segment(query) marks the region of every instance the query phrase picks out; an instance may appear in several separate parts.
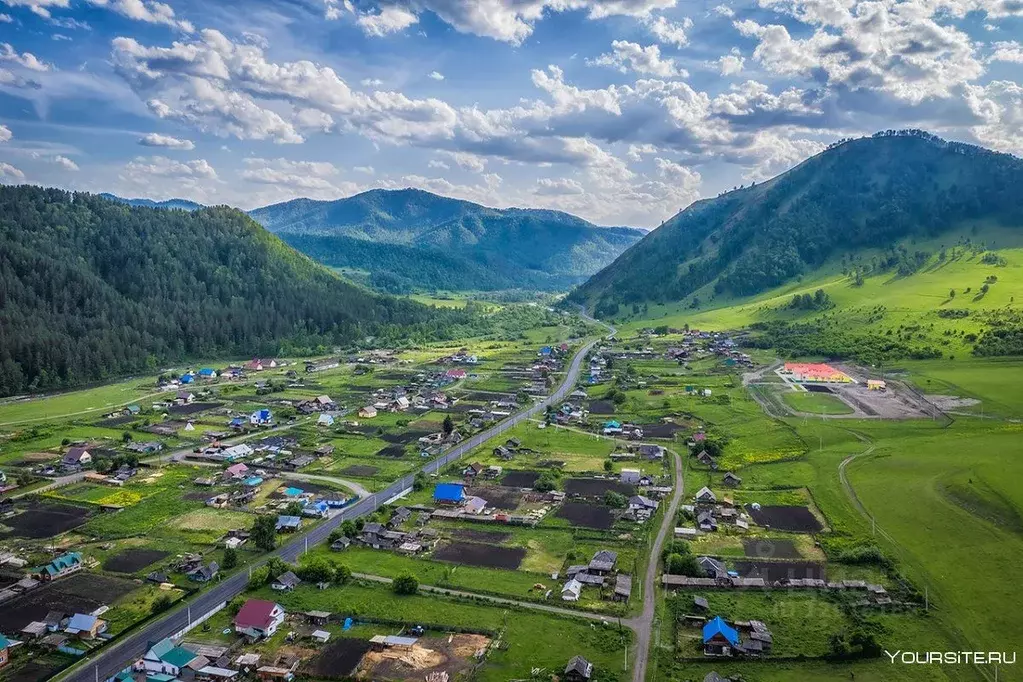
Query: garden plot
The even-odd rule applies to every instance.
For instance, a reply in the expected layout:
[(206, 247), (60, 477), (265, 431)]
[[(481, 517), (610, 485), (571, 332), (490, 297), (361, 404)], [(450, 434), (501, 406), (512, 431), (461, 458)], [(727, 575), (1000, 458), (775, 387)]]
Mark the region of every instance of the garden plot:
[(416, 441), (420, 438), (431, 434), (433, 431), (422, 429), (409, 429), (409, 430), (397, 433), (387, 433), (378, 437), (387, 443), (406, 445)]
[(517, 509), (521, 502), (523, 496), (520, 489), (501, 486), (478, 486), (470, 489), (469, 494), (479, 497), (487, 501), (487, 506), (491, 508), (509, 511)]
[(556, 517), (568, 520), (572, 525), (599, 530), (608, 530), (614, 525), (614, 516), (610, 508), (601, 506), (577, 502), (565, 502), (556, 513)]
[(305, 663), (301, 670), (304, 676), (315, 679), (334, 679), (345, 680), (350, 678), (355, 672), (366, 653), (372, 648), (368, 640), (347, 637), (337, 639), (328, 644), (319, 654)]
[(437, 674), (440, 679), (456, 679), (471, 668), (477, 654), (489, 647), (490, 639), (482, 635), (456, 634), (449, 637), (422, 637), (411, 648), (397, 648), (367, 652), (360, 663), (356, 679), (399, 681), (418, 681)]
[(83, 525), (91, 515), (89, 510), (74, 505), (33, 501), (16, 509), (17, 513), (13, 516), (2, 520), (1, 528), (5, 527), (10, 530), (0, 530), (0, 537), (15, 537), (31, 539), (39, 539), (50, 538)]
[(635, 486), (608, 479), (584, 478), (571, 478), (564, 481), (564, 489), (567, 494), (588, 497), (600, 497), (609, 492), (614, 492), (628, 496), (634, 495), (636, 491)]
[(487, 543), (498, 544), (507, 540), (512, 537), (512, 533), (500, 531), (492, 531), (480, 530), (472, 528), (451, 528), (447, 534), (451, 537), (460, 540), (479, 543)]
[(168, 556), (169, 552), (161, 550), (140, 548), (130, 548), (108, 558), (103, 564), (103, 569), (109, 571), (129, 574), (134, 573)]
[(808, 507), (800, 506), (776, 505), (766, 505), (756, 509), (751, 504), (745, 508), (756, 524), (778, 530), (794, 532), (813, 533), (821, 531), (823, 527), (821, 523)]
[(734, 566), (741, 576), (753, 578), (763, 578), (767, 583), (772, 583), (787, 579), (804, 579), (808, 578), (826, 580), (825, 564), (813, 562), (783, 561), (737, 561)]
[(379, 471), (379, 467), (367, 465), (350, 465), (345, 468), (340, 470), (339, 473), (344, 476), (369, 478), (375, 475)]
[(510, 471), (505, 474), (501, 480), (501, 485), (507, 487), (528, 488), (532, 488), (540, 476), (540, 472), (532, 471)]
[(92, 574), (79, 573), (61, 580), (45, 584), (23, 595), (4, 603), (4, 607), (0, 611), (0, 632), (17, 632), (33, 621), (42, 621), (50, 610), (57, 610), (67, 613), (89, 613), (105, 605), (110, 605), (136, 588), (134, 581), (125, 579)]
[(218, 402), (211, 402), (207, 403), (195, 403), (180, 405), (173, 405), (168, 407), (166, 411), (170, 414), (178, 416), (190, 415), (222, 407), (224, 403)]
[(381, 449), (375, 454), (378, 456), (392, 458), (397, 458), (404, 457), (406, 453), (403, 445), (395, 444), (396, 445), (391, 445)]
[(742, 543), (745, 556), (760, 559), (798, 559), (802, 557), (793, 540), (757, 538), (743, 538)]
[(522, 547), (504, 547), (493, 545), (470, 542), (455, 541), (444, 543), (433, 552), (433, 558), (437, 560), (474, 566), (512, 570), (518, 569), (526, 555), (526, 549)]
[(644, 438), (668, 439), (672, 439), (676, 433), (687, 431), (687, 426), (673, 423), (662, 423), (660, 424), (645, 424), (642, 426)]
[(591, 414), (600, 415), (609, 415), (614, 414), (615, 410), (614, 404), (610, 401), (606, 400), (591, 400), (588, 405), (588, 409)]

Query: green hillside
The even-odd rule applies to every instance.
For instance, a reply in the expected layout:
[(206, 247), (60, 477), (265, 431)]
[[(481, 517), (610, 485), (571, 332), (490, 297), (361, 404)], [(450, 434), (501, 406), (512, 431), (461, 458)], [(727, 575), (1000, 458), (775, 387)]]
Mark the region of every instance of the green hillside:
[(156, 368), (178, 358), (273, 354), (327, 349), (372, 335), (410, 339), (425, 338), (471, 317), (471, 310), (440, 311), (409, 301), (373, 294), (343, 280), (281, 242), (241, 212), (221, 206), (188, 212), (135, 207), (91, 195), (28, 186), (0, 188), (0, 335), (0, 393), (7, 394), (71, 386), (111, 376)]
[[(979, 229), (1023, 226), (1023, 160), (960, 143), (949, 143), (919, 131), (885, 133), (836, 145), (770, 181), (697, 202), (662, 225), (571, 294), (570, 300), (590, 305), (598, 315), (613, 316), (634, 305), (676, 303), (701, 308), (712, 298), (752, 296), (801, 278), (808, 279), (828, 263), (836, 263), (853, 277), (906, 277), (934, 264), (940, 242), (950, 247)], [(861, 256), (866, 250), (872, 253), (865, 261)], [(914, 243), (929, 242), (929, 249)], [(984, 282), (970, 282), (974, 289)]]
[(366, 270), (372, 286), (395, 293), (416, 290), (491, 290), (515, 288), (563, 290), (581, 282), (641, 238), (644, 232), (629, 228), (601, 228), (575, 216), (558, 211), (527, 209), (494, 209), (413, 189), (392, 191), (375, 190), (337, 201), (295, 200), (251, 211), (251, 216), (295, 248), (332, 267)]

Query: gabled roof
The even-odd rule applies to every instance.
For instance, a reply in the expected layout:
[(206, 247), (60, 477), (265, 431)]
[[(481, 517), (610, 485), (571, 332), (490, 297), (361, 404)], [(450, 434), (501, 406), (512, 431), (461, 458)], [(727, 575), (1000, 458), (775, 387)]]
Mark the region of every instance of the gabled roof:
[(570, 659), (564, 671), (565, 674), (573, 672), (586, 678), (588, 678), (592, 675), (593, 665), (583, 657), (578, 655)]
[(292, 571), (287, 571), (275, 579), (273, 583), (292, 588), (296, 586), (302, 582), (300, 578)]
[(257, 599), (248, 599), (239, 611), (234, 620), (235, 627), (247, 628), (265, 629), (271, 625), (274, 619), (272, 615), (275, 609), (281, 608), (275, 603), (267, 600)]
[(716, 495), (707, 487), (705, 486), (699, 490), (696, 495), (696, 499), (705, 499), (716, 500)]
[(75, 613), (70, 619), (66, 628), (67, 631), (72, 632), (90, 631), (95, 627), (98, 617), (86, 614)]
[(703, 630), (703, 640), (705, 643), (719, 635), (723, 636), (730, 644), (735, 645), (739, 644), (739, 636), (737, 631), (726, 623), (719, 615), (704, 625)]

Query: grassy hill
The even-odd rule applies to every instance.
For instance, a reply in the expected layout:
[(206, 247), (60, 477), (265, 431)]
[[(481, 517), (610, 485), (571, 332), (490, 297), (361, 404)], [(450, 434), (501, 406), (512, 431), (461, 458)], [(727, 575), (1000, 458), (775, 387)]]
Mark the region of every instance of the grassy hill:
[(613, 316), (632, 306), (681, 302), (698, 310), (713, 297), (741, 297), (760, 294), (802, 277), (805, 282), (830, 263), (857, 277), (906, 277), (932, 264), (942, 242), (948, 247), (982, 229), (1023, 227), (1023, 195), (1013, 189), (1023, 183), (1023, 160), (958, 143), (950, 143), (917, 131), (884, 134), (838, 144), (768, 182), (732, 191), (713, 199), (696, 202), (644, 238), (570, 295), (572, 301), (589, 304), (600, 315)]
[[(709, 287), (696, 293), (707, 297), (696, 309), (684, 303), (650, 304), (622, 309), (617, 317), (625, 330), (662, 326), (719, 329), (748, 328), (761, 345), (773, 347), (792, 355), (813, 355), (852, 358), (873, 363), (912, 358), (964, 357), (970, 355), (1013, 355), (1023, 353), (1018, 337), (1023, 326), (1023, 233), (1007, 229), (991, 228), (949, 233), (937, 240), (899, 243), (902, 248), (923, 250), (930, 254), (913, 273), (902, 275), (886, 269), (865, 273), (840, 261), (829, 262), (796, 280), (750, 297), (715, 295)], [(813, 296), (818, 289), (824, 292), (827, 301), (821, 309), (796, 308), (792, 306), (794, 297)], [(874, 258), (882, 259), (884, 252), (876, 249), (858, 252), (854, 261), (869, 265)]]
[(369, 272), (368, 284), (393, 293), (420, 290), (491, 290), (520, 288), (562, 291), (584, 280), (642, 237), (643, 231), (627, 228), (601, 228), (570, 214), (550, 210), (490, 208), (413, 189), (399, 190), (374, 190), (336, 201), (299, 199), (254, 210), (251, 216), (297, 249), (330, 266)]
[(347, 282), (284, 244), (240, 211), (222, 206), (188, 212), (135, 207), (96, 196), (28, 186), (1, 186), (0, 195), (0, 317), (0, 395), (65, 387), (136, 371), (155, 370), (167, 361), (185, 358), (309, 352), (363, 340), (367, 336), (412, 340), (428, 337), (471, 318), (471, 310), (437, 310), (414, 302), (375, 294)]

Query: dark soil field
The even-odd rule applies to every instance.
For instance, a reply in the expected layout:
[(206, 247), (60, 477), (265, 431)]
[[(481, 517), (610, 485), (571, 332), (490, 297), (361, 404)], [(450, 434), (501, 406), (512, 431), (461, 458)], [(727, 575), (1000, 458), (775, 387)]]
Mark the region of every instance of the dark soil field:
[(644, 437), (649, 438), (672, 439), (675, 433), (683, 431), (688, 427), (682, 425), (671, 423), (663, 423), (659, 424), (647, 424), (642, 426)]
[(378, 456), (393, 458), (402, 458), (405, 454), (405, 450), (403, 445), (399, 444), (394, 444), (381, 449), (375, 454)]
[(19, 507), (22, 512), (4, 520), (3, 524), (12, 530), (0, 534), (0, 537), (14, 537), (39, 539), (52, 537), (83, 525), (89, 519), (90, 513), (88, 509), (67, 504), (34, 502)]
[(614, 414), (614, 406), (612, 402), (605, 400), (593, 400), (589, 402), (589, 408), (590, 413), (600, 415), (609, 415)]
[(835, 393), (828, 386), (816, 384), (804, 384), (802, 385), (808, 392), (823, 393), (830, 394)]
[(566, 462), (562, 460), (541, 460), (536, 463), (536, 466), (543, 468), (562, 468), (565, 466)]
[(78, 612), (89, 613), (104, 605), (108, 605), (135, 589), (136, 585), (130, 580), (105, 576), (78, 573), (67, 578), (41, 586), (23, 595), (4, 603), (4, 608), (0, 609), (0, 632), (17, 632), (33, 621), (42, 620), (50, 610), (59, 610), (69, 614)]
[(174, 405), (167, 408), (168, 413), (176, 416), (189, 415), (221, 407), (224, 403), (216, 402), (210, 402), (208, 403), (194, 403), (183, 405)]
[(746, 557), (761, 559), (797, 559), (802, 557), (794, 543), (790, 540), (746, 538), (742, 540)]
[(526, 549), (521, 547), (504, 547), (486, 544), (456, 541), (443, 544), (434, 551), (433, 558), (440, 561), (446, 561), (466, 565), (513, 570), (517, 569), (526, 555)]
[(168, 556), (169, 552), (161, 550), (140, 548), (132, 548), (123, 551), (108, 558), (102, 565), (105, 570), (122, 573), (134, 573)]
[(807, 507), (793, 506), (762, 506), (758, 511), (747, 506), (747, 511), (758, 525), (786, 531), (812, 533), (822, 530), (822, 525)]
[(416, 441), (421, 437), (428, 435), (432, 432), (424, 429), (410, 429), (399, 433), (388, 433), (380, 436), (380, 439), (389, 443), (405, 445)]
[(37, 682), (40, 680), (48, 679), (63, 667), (55, 661), (53, 662), (29, 661), (26, 664), (6, 672), (5, 682)]
[(501, 485), (507, 487), (528, 488), (532, 488), (540, 476), (540, 472), (530, 471), (508, 471), (501, 480)]
[(614, 518), (610, 508), (606, 507), (577, 502), (565, 502), (556, 513), (556, 517), (566, 519), (574, 525), (599, 530), (607, 530), (613, 526)]
[(498, 531), (489, 531), (466, 528), (456, 528), (450, 530), (449, 535), (454, 538), (466, 541), (480, 543), (500, 543), (511, 537), (511, 533)]
[(469, 400), (480, 401), (504, 400), (514, 395), (510, 393), (505, 393), (485, 391), (474, 391), (467, 394), (466, 396)]
[(737, 561), (735, 565), (740, 575), (744, 577), (759, 577), (770, 583), (776, 582), (788, 578), (810, 578), (826, 580), (825, 568), (823, 564), (811, 562), (783, 561)]
[(502, 486), (479, 486), (471, 489), (469, 494), (479, 497), (487, 501), (489, 507), (504, 510), (515, 510), (519, 505), (522, 498), (522, 492), (517, 488), (510, 488)]
[(345, 476), (362, 477), (371, 477), (379, 471), (378, 467), (367, 465), (351, 465), (340, 471), (339, 473)]
[(635, 486), (613, 480), (586, 478), (571, 478), (564, 481), (564, 489), (567, 494), (572, 495), (602, 497), (607, 491), (613, 491), (628, 496), (634, 495), (636, 490)]
[(315, 679), (348, 679), (355, 671), (365, 653), (370, 650), (372, 644), (367, 640), (343, 637), (330, 642), (319, 655), (307, 661), (301, 669), (304, 677)]
[(139, 418), (133, 415), (121, 415), (123, 416), (114, 417), (101, 420), (94, 424), (99, 427), (113, 428), (121, 426), (125, 424), (130, 423)]

